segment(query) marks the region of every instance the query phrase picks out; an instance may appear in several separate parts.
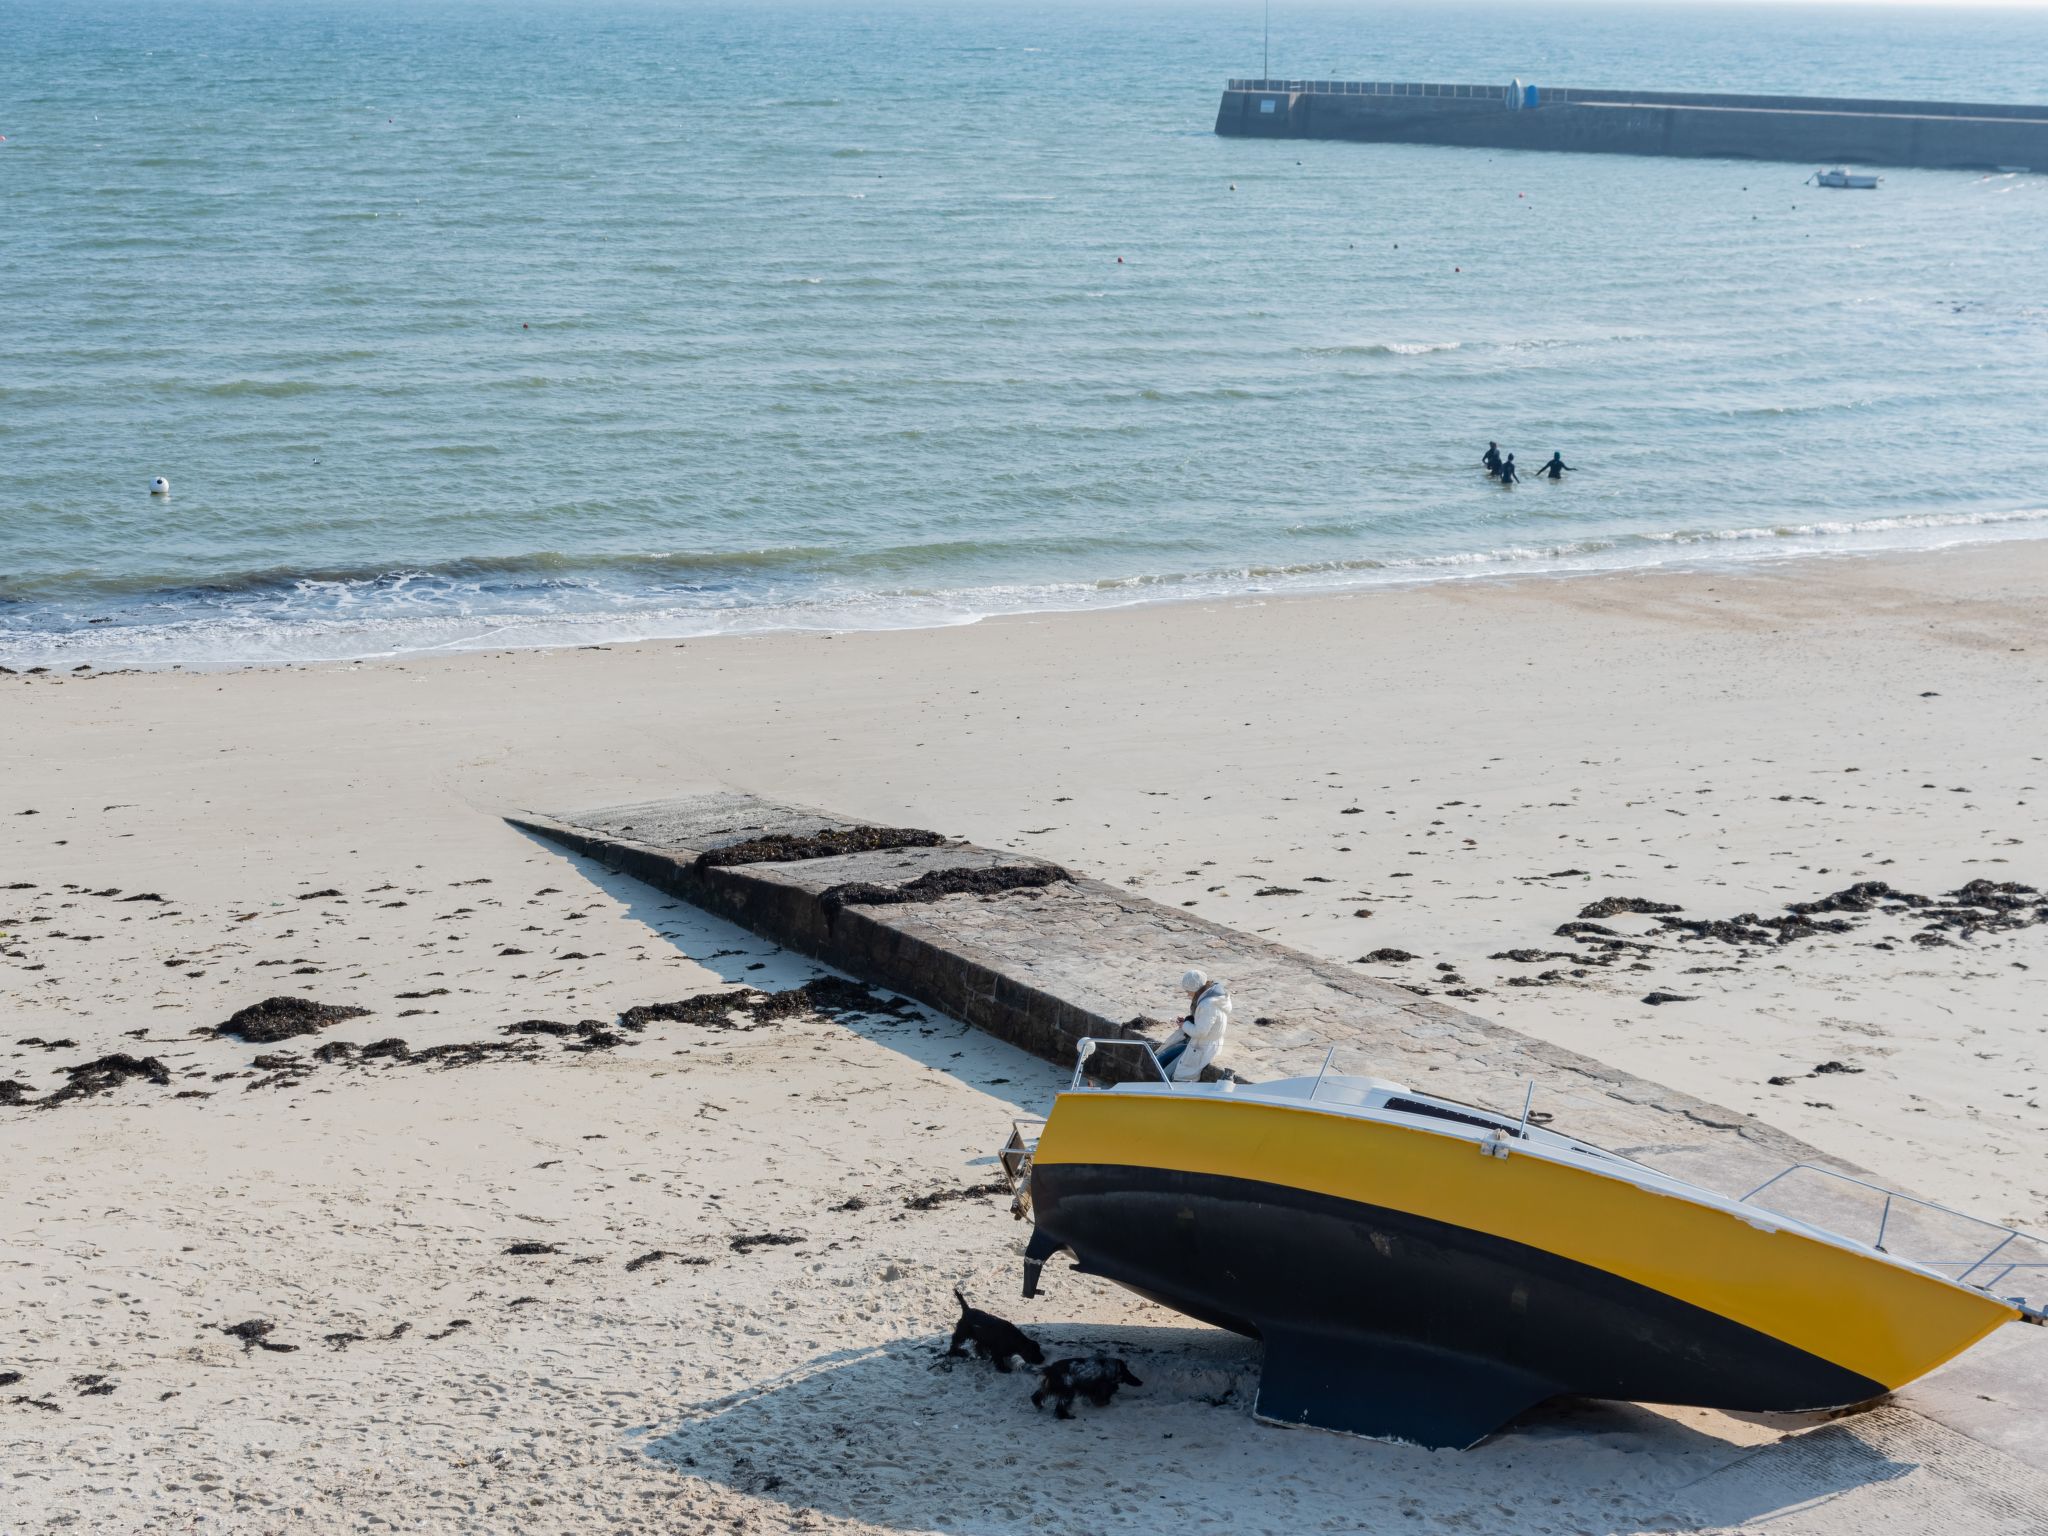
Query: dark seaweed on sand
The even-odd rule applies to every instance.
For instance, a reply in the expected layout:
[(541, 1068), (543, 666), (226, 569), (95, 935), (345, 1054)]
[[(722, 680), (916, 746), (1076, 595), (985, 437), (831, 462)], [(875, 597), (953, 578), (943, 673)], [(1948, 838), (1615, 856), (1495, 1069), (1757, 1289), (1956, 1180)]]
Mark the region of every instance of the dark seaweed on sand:
[(218, 1330), (242, 1343), (245, 1354), (257, 1348), (272, 1352), (295, 1352), (299, 1346), (269, 1342), (268, 1336), (273, 1333), (276, 1325), (263, 1319), (250, 1319), (239, 1323), (218, 1325)]
[(711, 1262), (708, 1257), (682, 1254), (657, 1248), (628, 1261), (624, 1267), (627, 1273), (635, 1273), (661, 1260), (668, 1259), (689, 1266), (704, 1266)]
[(140, 1078), (158, 1086), (169, 1086), (169, 1070), (155, 1057), (138, 1058), (125, 1053), (115, 1053), (66, 1069), (68, 1083), (40, 1101), (45, 1108), (74, 1100), (104, 1094), (135, 1078)]
[(849, 1013), (895, 1017), (916, 1016), (915, 1007), (899, 999), (885, 999), (861, 984), (826, 975), (798, 987), (773, 993), (740, 988), (672, 1002), (635, 1006), (620, 1014), (618, 1027), (638, 1033), (650, 1023), (674, 1022), (721, 1030), (745, 1030), (808, 1013)]
[(1611, 896), (1588, 904), (1577, 914), (1580, 920), (1602, 919), (1622, 914), (1635, 914), (1652, 915), (1678, 912), (1682, 909), (1677, 904), (1663, 903), (1637, 897)]
[(239, 1010), (212, 1031), (217, 1035), (239, 1039), (251, 1044), (269, 1044), (316, 1032), (336, 1022), (367, 1015), (371, 1010), (359, 1007), (318, 1003), (305, 998), (275, 996)]
[(390, 1037), (359, 1048), (349, 1042), (335, 1041), (321, 1047), (313, 1054), (321, 1061), (363, 1063), (382, 1059), (406, 1065), (423, 1065), (442, 1070), (477, 1065), (488, 1061), (530, 1058), (539, 1052), (538, 1042), (528, 1040), (456, 1042), (415, 1050), (402, 1038)]
[(943, 1189), (904, 1200), (905, 1210), (928, 1211), (948, 1203), (1008, 1193), (1008, 1185), (999, 1180), (976, 1185)]

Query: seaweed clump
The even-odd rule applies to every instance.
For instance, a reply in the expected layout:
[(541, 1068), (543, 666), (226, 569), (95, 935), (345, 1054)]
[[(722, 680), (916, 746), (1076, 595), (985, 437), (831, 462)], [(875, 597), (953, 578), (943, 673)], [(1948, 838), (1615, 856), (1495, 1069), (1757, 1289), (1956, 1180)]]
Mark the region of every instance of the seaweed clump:
[(402, 1038), (392, 1037), (359, 1048), (348, 1042), (332, 1042), (314, 1053), (321, 1061), (338, 1061), (356, 1064), (381, 1059), (409, 1065), (426, 1065), (442, 1070), (476, 1065), (495, 1060), (527, 1059), (539, 1052), (539, 1043), (533, 1040), (479, 1041), (449, 1043), (415, 1050)]
[(1072, 880), (1071, 873), (1056, 864), (1037, 864), (934, 870), (897, 887), (867, 882), (849, 882), (827, 888), (819, 897), (821, 908), (833, 916), (848, 905), (872, 906), (927, 903), (955, 894), (993, 896), (1020, 889), (1037, 889)]
[(673, 1022), (720, 1030), (745, 1031), (807, 1013), (876, 1015), (901, 1018), (918, 1016), (915, 1006), (903, 1000), (883, 998), (862, 984), (825, 975), (792, 989), (768, 993), (742, 987), (667, 1003), (636, 1005), (620, 1014), (617, 1028), (638, 1033), (651, 1023)]
[(586, 1052), (611, 1049), (619, 1045), (631, 1043), (626, 1036), (606, 1026), (602, 1021), (588, 1019), (572, 1024), (543, 1019), (525, 1019), (503, 1027), (502, 1032), (509, 1035), (544, 1035), (564, 1040), (563, 1049), (572, 1052)]
[(325, 1004), (299, 997), (275, 996), (239, 1010), (212, 1031), (219, 1036), (236, 1038), (252, 1044), (269, 1044), (316, 1032), (334, 1023), (367, 1015), (371, 1010), (359, 1007)]
[(700, 870), (768, 862), (794, 862), (856, 853), (941, 845), (947, 840), (940, 834), (922, 829), (865, 826), (829, 829), (807, 834), (775, 833), (699, 853), (692, 865)]
[(673, 1022), (691, 1024), (707, 1028), (733, 1030), (755, 1027), (753, 1022), (741, 1022), (734, 1016), (744, 1014), (751, 1017), (755, 1001), (767, 995), (750, 988), (737, 988), (667, 1003), (637, 1005), (626, 1010), (618, 1018), (619, 1027), (634, 1032), (642, 1031), (650, 1023)]
[(270, 1342), (268, 1336), (275, 1331), (275, 1324), (263, 1319), (250, 1319), (239, 1323), (217, 1325), (219, 1331), (242, 1342), (244, 1354), (258, 1348), (271, 1352), (295, 1352), (299, 1346)]
[(1638, 897), (1611, 896), (1588, 904), (1578, 914), (1578, 920), (1597, 920), (1623, 914), (1655, 915), (1678, 912), (1683, 909), (1677, 904), (1658, 902)]
[(40, 1101), (43, 1107), (48, 1108), (76, 1099), (102, 1095), (135, 1078), (141, 1078), (157, 1086), (169, 1086), (170, 1080), (169, 1069), (156, 1057), (139, 1058), (125, 1053), (115, 1053), (66, 1069), (69, 1082)]
[(1818, 913), (1848, 912), (1865, 913), (1877, 908), (1881, 901), (1916, 908), (1931, 905), (1930, 899), (1924, 896), (1896, 890), (1887, 882), (1874, 880), (1861, 882), (1813, 901), (1788, 903), (1785, 910), (1795, 915), (1808, 916)]
[(929, 1211), (947, 1203), (1009, 1193), (1009, 1186), (1000, 1180), (975, 1185), (941, 1189), (904, 1200), (904, 1209), (914, 1211)]

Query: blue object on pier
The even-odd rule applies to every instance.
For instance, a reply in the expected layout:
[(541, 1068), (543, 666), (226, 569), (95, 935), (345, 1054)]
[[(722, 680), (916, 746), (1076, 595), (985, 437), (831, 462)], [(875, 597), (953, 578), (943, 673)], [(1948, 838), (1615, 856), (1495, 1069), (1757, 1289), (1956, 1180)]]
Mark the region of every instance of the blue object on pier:
[(1540, 103), (1539, 91), (1538, 86), (1532, 83), (1525, 86), (1523, 90), (1523, 105), (1527, 108), (1537, 108)]

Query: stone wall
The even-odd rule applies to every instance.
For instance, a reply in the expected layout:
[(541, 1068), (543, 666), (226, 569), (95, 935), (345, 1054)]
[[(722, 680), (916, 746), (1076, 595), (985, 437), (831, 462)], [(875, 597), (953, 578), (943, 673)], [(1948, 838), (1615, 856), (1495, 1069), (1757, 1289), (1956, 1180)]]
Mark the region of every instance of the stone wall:
[[(833, 903), (835, 886), (900, 887), (937, 872), (1058, 869), (1045, 861), (957, 841), (720, 867), (700, 856), (769, 835), (852, 831), (866, 824), (725, 792), (587, 813), (510, 818), (515, 824), (866, 981), (906, 995), (1066, 1067), (1082, 1038), (1166, 1038), (1165, 1020), (1180, 1002), (1174, 982), (1192, 964), (1229, 983), (1238, 1009), (1221, 1064), (1250, 1081), (1314, 1074), (1333, 1047), (1345, 1054), (1338, 1071), (1365, 1071), (1475, 1104), (1518, 1113), (1527, 1083), (1538, 1083), (1536, 1106), (1575, 1133), (1725, 1192), (1738, 1193), (1794, 1162), (1835, 1160), (1749, 1117), (1356, 972), (1069, 871), (1049, 885), (899, 904)], [(1143, 1065), (1136, 1053), (1104, 1053), (1090, 1067), (1103, 1078), (1127, 1075)]]
[(1539, 106), (1509, 109), (1503, 87), (1294, 80), (1288, 90), (1227, 88), (1219, 108), (1215, 131), (1226, 136), (1316, 138), (1592, 153), (1614, 153), (1955, 169), (2048, 168), (2048, 108), (1959, 103), (1863, 102), (1839, 99), (1563, 89), (1542, 91)]

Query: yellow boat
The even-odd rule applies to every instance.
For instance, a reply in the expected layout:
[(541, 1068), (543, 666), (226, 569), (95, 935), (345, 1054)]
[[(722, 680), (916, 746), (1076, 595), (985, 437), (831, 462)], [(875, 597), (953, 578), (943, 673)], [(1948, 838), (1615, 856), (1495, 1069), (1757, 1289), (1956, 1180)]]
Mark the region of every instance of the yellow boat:
[[(1003, 1160), (1034, 1231), (1025, 1256), (1025, 1296), (1036, 1294), (1045, 1262), (1055, 1254), (1189, 1316), (1263, 1341), (1265, 1357), (1255, 1414), (1262, 1419), (1442, 1447), (1469, 1447), (1538, 1402), (1562, 1394), (1750, 1411), (1800, 1411), (1851, 1407), (1906, 1384), (2014, 1319), (2044, 1320), (2041, 1306), (1991, 1289), (2022, 1290), (2046, 1271), (2032, 1238), (1805, 1164), (1741, 1198), (1725, 1196), (1542, 1126), (1372, 1078), (1329, 1073), (1262, 1084), (1134, 1082), (1090, 1088), (1083, 1074), (1096, 1046), (1140, 1042), (1083, 1041), (1072, 1089), (1060, 1094), (1042, 1127), (1021, 1121)], [(1787, 1180), (1839, 1180), (1885, 1198), (1877, 1236), (1864, 1242), (1764, 1204)], [(1914, 1261), (1898, 1251), (1907, 1232), (1954, 1231), (1974, 1232), (1962, 1255)]]

